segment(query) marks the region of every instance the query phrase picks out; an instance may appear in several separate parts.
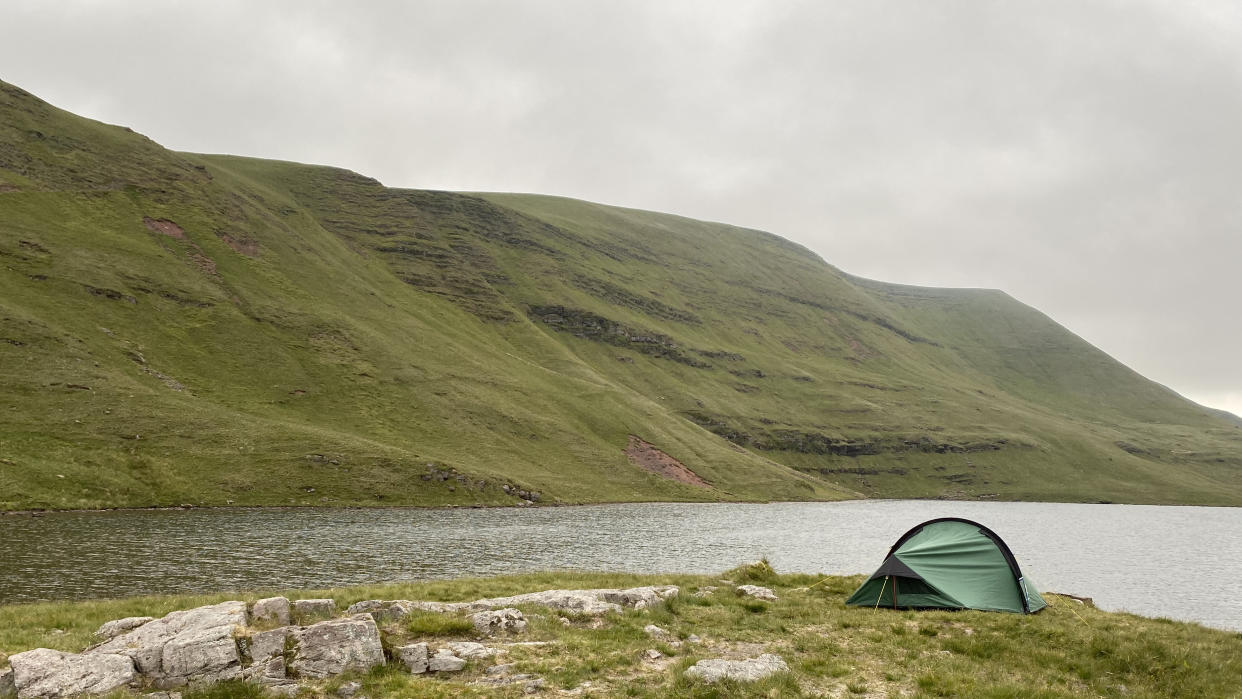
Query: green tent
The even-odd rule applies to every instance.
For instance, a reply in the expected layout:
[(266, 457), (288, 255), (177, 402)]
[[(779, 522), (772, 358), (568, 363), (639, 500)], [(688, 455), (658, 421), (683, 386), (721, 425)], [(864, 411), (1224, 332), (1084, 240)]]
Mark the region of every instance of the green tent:
[(973, 609), (1030, 614), (1044, 608), (1046, 604), (1032, 584), (1025, 580), (1016, 560), (1005, 543), (991, 530), (975, 522), (957, 518), (942, 518), (925, 522), (908, 531), (893, 545), (881, 566), (845, 603), (852, 606), (907, 608)]

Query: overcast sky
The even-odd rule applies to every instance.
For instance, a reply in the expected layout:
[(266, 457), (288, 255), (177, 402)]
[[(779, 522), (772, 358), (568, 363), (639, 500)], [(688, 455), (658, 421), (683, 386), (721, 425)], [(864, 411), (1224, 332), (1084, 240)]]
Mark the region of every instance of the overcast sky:
[(1135, 369), (1201, 403), (1242, 413), (1242, 4), (1234, 2), (954, 1), (677, 2), (499, 1), (389, 2), (143, 2), (6, 0), (0, 14), (0, 76), (69, 111), (130, 127), (173, 149), (238, 154), (344, 166), (400, 187), (541, 192), (674, 213), (765, 229), (804, 244), (849, 273), (905, 284), (1000, 288), (1039, 309)]

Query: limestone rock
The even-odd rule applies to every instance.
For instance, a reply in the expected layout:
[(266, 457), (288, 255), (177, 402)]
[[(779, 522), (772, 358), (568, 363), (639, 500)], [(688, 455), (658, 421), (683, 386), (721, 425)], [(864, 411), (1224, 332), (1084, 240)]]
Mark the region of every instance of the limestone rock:
[(468, 659), (479, 659), (488, 658), (499, 654), (503, 652), (502, 650), (488, 647), (480, 643), (461, 641), (459, 642), (449, 642), (444, 645), (450, 652), (460, 657)]
[(288, 682), (280, 684), (272, 685), (266, 687), (267, 692), (278, 696), (289, 697), (296, 697), (300, 690), (299, 684), (295, 682)]
[(146, 623), (154, 620), (154, 617), (144, 616), (142, 617), (129, 617), (106, 622), (94, 632), (95, 636), (105, 639), (109, 639), (132, 630)]
[(429, 665), (429, 649), (427, 643), (416, 643), (394, 648), (394, 654), (397, 660), (402, 663), (411, 674), (422, 674), (428, 671)]
[(719, 588), (715, 586), (701, 586), (693, 595), (694, 597), (699, 598), (703, 598), (709, 596), (715, 592)]
[(249, 639), (249, 655), (252, 663), (261, 663), (274, 657), (283, 656), (287, 640), (296, 628), (287, 626), (253, 634)]
[(499, 664), (489, 667), (484, 670), (485, 675), (494, 676), (506, 676), (512, 673), (512, 672), (515, 667), (515, 663), (506, 663), (504, 664)]
[(13, 672), (11, 668), (0, 669), (0, 698), (5, 698), (17, 695), (13, 676)]
[(290, 624), (291, 618), (291, 605), (288, 599), (284, 597), (275, 597), (257, 600), (253, 605), (251, 611), (251, 617), (254, 622), (273, 622), (283, 626)]
[(740, 585), (735, 589), (740, 593), (753, 598), (768, 601), (776, 601), (778, 598), (771, 589), (764, 587), (752, 585)]
[(653, 624), (649, 624), (644, 627), (644, 632), (649, 636), (656, 638), (667, 638), (672, 635), (665, 629)]
[(462, 659), (446, 649), (441, 649), (434, 654), (429, 660), (429, 665), (428, 669), (433, 672), (454, 672), (462, 670), (466, 664), (466, 660)]
[(656, 661), (666, 656), (660, 651), (656, 649), (647, 649), (644, 653), (645, 659), (649, 661)]
[(335, 695), (342, 697), (353, 697), (360, 690), (362, 686), (359, 682), (351, 681), (343, 684), (336, 690)]
[(173, 612), (88, 649), (83, 655), (119, 654), (131, 657), (138, 672), (148, 676), (162, 686), (176, 686), (184, 683), (193, 675), (198, 681), (209, 682), (235, 678), (240, 675), (240, 654), (233, 636), (234, 628), (246, 624), (246, 604), (237, 600), (213, 605)]
[(533, 678), (526, 682), (523, 687), (523, 692), (526, 694), (535, 694), (542, 690), (545, 686), (545, 680), (541, 678)]
[(385, 662), (378, 629), (373, 619), (367, 614), (320, 622), (293, 632), (296, 647), (290, 668), (299, 676), (322, 678), (338, 675), (348, 670), (365, 670)]
[(82, 694), (103, 694), (125, 685), (134, 680), (136, 676), (133, 660), (127, 656), (115, 654), (102, 654), (86, 655), (69, 653), (43, 648), (39, 648), (10, 656), (9, 661), (11, 667), (13, 688), (20, 699), (66, 697)]
[(315, 620), (332, 618), (336, 613), (335, 601), (331, 599), (304, 599), (293, 601), (293, 613), (299, 623), (306, 624)]
[(759, 680), (789, 669), (785, 661), (779, 656), (772, 654), (764, 654), (757, 657), (743, 660), (709, 659), (699, 661), (685, 671), (685, 676), (699, 679), (707, 683), (714, 683), (723, 679), (747, 682)]
[(283, 656), (276, 656), (254, 663), (242, 671), (242, 676), (246, 681), (258, 684), (269, 685), (282, 684), (287, 681), (287, 674), (285, 661)]
[(498, 610), (479, 612), (472, 615), (471, 619), (475, 629), (486, 636), (490, 636), (500, 633), (521, 633), (527, 628), (527, 621), (521, 611), (513, 608), (504, 608)]

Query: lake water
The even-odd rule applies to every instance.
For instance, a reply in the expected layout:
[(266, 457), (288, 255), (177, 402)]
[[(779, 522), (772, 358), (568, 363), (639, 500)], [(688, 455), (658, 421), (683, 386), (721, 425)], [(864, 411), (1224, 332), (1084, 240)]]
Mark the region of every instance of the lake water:
[(1242, 632), (1242, 509), (1075, 504), (872, 500), (835, 503), (716, 504), (658, 503), (553, 508), (422, 510), (242, 509), (76, 513), (0, 517), (0, 603), (180, 592), (315, 587), (570, 568), (618, 571), (715, 573), (766, 555), (778, 571), (835, 574), (871, 573), (897, 537), (919, 522), (942, 516), (961, 516), (987, 525), (1007, 541), (1027, 576), (1045, 590), (1091, 596), (1101, 608), (1193, 621)]

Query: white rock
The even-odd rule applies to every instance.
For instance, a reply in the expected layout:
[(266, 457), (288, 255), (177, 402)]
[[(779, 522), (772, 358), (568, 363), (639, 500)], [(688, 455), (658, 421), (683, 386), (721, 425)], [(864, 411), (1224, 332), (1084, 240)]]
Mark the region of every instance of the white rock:
[(526, 682), (523, 687), (523, 692), (526, 694), (533, 694), (537, 693), (543, 689), (545, 685), (545, 680), (541, 678), (535, 678)]
[(299, 623), (305, 624), (313, 620), (331, 618), (336, 614), (336, 608), (335, 601), (331, 599), (305, 599), (293, 601), (293, 612)]
[(340, 674), (348, 670), (365, 670), (384, 663), (384, 656), (378, 629), (373, 619), (368, 615), (358, 615), (351, 617), (320, 622), (292, 632), (296, 646), (290, 666), (297, 676), (324, 678)]
[(198, 679), (207, 682), (233, 678), (240, 675), (240, 655), (233, 637), (235, 628), (245, 625), (247, 616), (245, 602), (230, 601), (214, 605), (173, 612), (88, 649), (83, 655), (119, 654), (131, 657), (137, 670), (164, 687), (184, 684), (191, 675), (203, 675)]
[(266, 685), (284, 684), (287, 680), (286, 664), (283, 656), (277, 656), (255, 663), (242, 670), (242, 678), (249, 682)]
[(784, 660), (779, 656), (772, 654), (764, 654), (757, 657), (743, 660), (709, 659), (699, 661), (685, 671), (685, 676), (699, 679), (707, 683), (713, 683), (725, 679), (747, 682), (759, 680), (789, 669)]
[(505, 676), (511, 674), (515, 666), (514, 662), (513, 663), (499, 664), (489, 667), (484, 670), (485, 674), (491, 676)]
[(394, 654), (398, 661), (402, 663), (411, 674), (422, 674), (427, 672), (429, 668), (429, 651), (427, 643), (416, 643), (394, 648)]
[(94, 633), (95, 636), (105, 639), (109, 639), (132, 630), (146, 623), (154, 620), (154, 617), (145, 616), (141, 617), (129, 617), (106, 622), (102, 625)]
[(444, 645), (451, 653), (466, 659), (479, 659), (488, 658), (499, 654), (503, 652), (502, 650), (488, 647), (480, 643), (460, 641), (461, 642), (449, 642)]
[(522, 612), (513, 608), (504, 608), (499, 610), (479, 612), (472, 615), (471, 619), (475, 629), (486, 636), (490, 636), (500, 633), (521, 633), (527, 628), (527, 622)]
[(287, 640), (297, 627), (286, 626), (253, 634), (249, 639), (249, 655), (253, 663), (259, 663), (284, 654)]
[(12, 671), (12, 683), (19, 699), (28, 699), (75, 696), (81, 694), (104, 694), (129, 683), (136, 678), (134, 663), (128, 656), (113, 654), (80, 655), (42, 648), (11, 655), (9, 661)]
[(251, 611), (251, 617), (254, 622), (272, 622), (282, 625), (290, 625), (291, 617), (291, 603), (286, 597), (274, 597), (257, 600), (253, 605)]
[(663, 653), (656, 649), (648, 649), (644, 652), (644, 656), (647, 660), (652, 661), (658, 660), (665, 657)]
[(466, 661), (447, 650), (441, 649), (434, 654), (429, 660), (428, 669), (433, 672), (454, 672), (462, 670), (466, 666)]
[(644, 627), (644, 632), (648, 635), (655, 638), (666, 638), (671, 635), (667, 630), (653, 624), (649, 624)]
[(0, 669), (0, 697), (10, 697), (16, 695), (16, 689), (13, 676), (13, 672), (11, 668)]
[(758, 599), (768, 601), (776, 601), (778, 598), (771, 589), (764, 587), (752, 585), (740, 585), (735, 589), (739, 592), (747, 596)]

